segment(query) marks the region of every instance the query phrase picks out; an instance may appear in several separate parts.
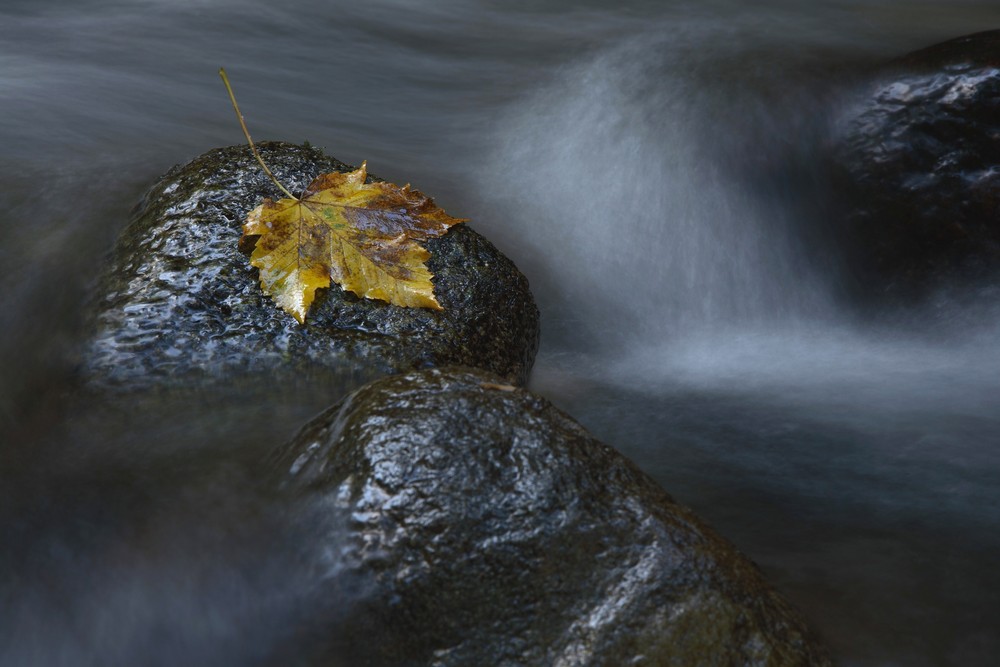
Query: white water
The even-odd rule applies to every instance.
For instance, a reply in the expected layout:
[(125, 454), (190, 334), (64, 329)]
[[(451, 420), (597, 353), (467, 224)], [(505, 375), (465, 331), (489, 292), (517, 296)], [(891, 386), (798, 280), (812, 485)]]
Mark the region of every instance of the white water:
[[(770, 322), (824, 311), (827, 299), (820, 277), (798, 256), (787, 227), (792, 223), (786, 203), (752, 190), (738, 172), (754, 163), (777, 159), (786, 142), (795, 142), (801, 119), (766, 107), (767, 101), (747, 87), (755, 82), (719, 83), (697, 71), (713, 68), (691, 43), (668, 32), (650, 30), (583, 61), (559, 68), (539, 90), (514, 106), (496, 129), (497, 151), (481, 178), (481, 193), (521, 234), (522, 242), (537, 254), (539, 269), (555, 283), (558, 300), (547, 303), (546, 313), (556, 313), (601, 341), (599, 347), (619, 348), (695, 334), (733, 323)], [(819, 117), (818, 104), (790, 89), (788, 97)], [(748, 146), (746, 133), (767, 134), (765, 146)], [(716, 64), (715, 74), (739, 63)]]
[[(843, 665), (990, 665), (1000, 646), (992, 620), (1000, 614), (1000, 513), (1000, 299), (986, 292), (961, 306), (944, 297), (927, 308), (878, 323), (860, 321), (842, 299), (840, 263), (824, 244), (823, 184), (813, 159), (840, 115), (850, 76), (859, 66), (961, 34), (1000, 26), (995, 3), (773, 2), (745, 9), (736, 2), (537, 3), (375, 2), (336, 7), (304, 2), (190, 2), (5, 3), (0, 16), (0, 271), (6, 287), (0, 295), (0, 416), (15, 435), (1, 461), (25, 466), (5, 471), (25, 509), (0, 509), (0, 529), (27, 545), (4, 553), (22, 578), (2, 602), (18, 616), (17, 633), (0, 634), (21, 664), (100, 663), (114, 646), (176, 658), (240, 661), (267, 649), (239, 645), (241, 632), (270, 639), (266, 614), (247, 620), (239, 605), (281, 613), (302, 582), (286, 576), (296, 557), (270, 553), (250, 536), (238, 544), (265, 573), (204, 588), (199, 583), (242, 561), (223, 539), (206, 549), (184, 529), (214, 494), (154, 473), (218, 450), (266, 451), (324, 403), (302, 391), (276, 400), (268, 420), (242, 405), (240, 394), (213, 397), (204, 410), (167, 406), (154, 418), (120, 414), (106, 443), (59, 410), (65, 352), (79, 337), (80, 301), (135, 199), (162, 171), (211, 147), (242, 141), (215, 70), (227, 66), (255, 137), (310, 141), (393, 180), (412, 182), (496, 241), (527, 272), (542, 310), (544, 334), (533, 385), (625, 453), (755, 559), (832, 644)], [(147, 517), (132, 501), (148, 481), (157, 491), (147, 542), (180, 545), (153, 559), (131, 531)], [(234, 510), (215, 508), (203, 525), (227, 526)], [(105, 468), (121, 470), (129, 481), (103, 486)], [(237, 474), (223, 488), (255, 498)], [(162, 623), (185, 640), (172, 643), (154, 634)]]
[[(775, 564), (774, 575), (827, 633), (845, 664), (990, 664), (998, 647), (989, 623), (1000, 599), (990, 563), (1000, 554), (997, 482), (1000, 478), (1000, 301), (994, 288), (956, 304), (949, 295), (883, 322), (862, 321), (838, 297), (842, 279), (836, 259), (823, 251), (823, 233), (808, 233), (825, 222), (824, 202), (801, 197), (812, 184), (807, 157), (835, 131), (852, 89), (815, 85), (813, 52), (766, 54), (774, 45), (752, 25), (723, 38), (724, 28), (695, 21), (697, 39), (656, 28), (556, 71), (548, 82), (512, 108), (497, 129), (499, 139), (481, 191), (516, 224), (547, 288), (542, 302), (550, 332), (533, 382), (608, 441), (613, 442), (760, 560)], [(780, 166), (800, 158), (805, 150), (805, 174)], [(709, 55), (698, 47), (712, 39), (726, 39)], [(747, 64), (745, 52), (763, 51)]]

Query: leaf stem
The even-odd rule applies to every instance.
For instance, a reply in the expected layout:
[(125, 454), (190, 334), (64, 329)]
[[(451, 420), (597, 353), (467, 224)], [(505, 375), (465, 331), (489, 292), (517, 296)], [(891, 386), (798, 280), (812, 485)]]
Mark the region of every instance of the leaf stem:
[(247, 127), (243, 116), (239, 108), (229, 81), (224, 68), (220, 67), (219, 73), (224, 83), (243, 132), (247, 140), (253, 154), (271, 181), (286, 195), (291, 199), (298, 200), (289, 190), (282, 185), (264, 162), (256, 148)]

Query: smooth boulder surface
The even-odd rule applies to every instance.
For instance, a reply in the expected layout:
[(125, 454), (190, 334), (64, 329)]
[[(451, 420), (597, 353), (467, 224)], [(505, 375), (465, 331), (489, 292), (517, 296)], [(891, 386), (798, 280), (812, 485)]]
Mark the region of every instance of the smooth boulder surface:
[(836, 141), (839, 172), (849, 205), (846, 239), (858, 283), (868, 296), (890, 295), (905, 300), (921, 299), (944, 285), (969, 285), (995, 278), (1000, 268), (1000, 30), (955, 39), (902, 57), (879, 71), (870, 87), (845, 111)]
[(765, 582), (757, 568), (616, 451), (591, 437), (582, 427), (542, 398), (478, 370), (450, 368), (418, 371), (377, 380), (354, 393), (310, 423), (280, 454), (278, 470), (287, 470), (286, 489), (330, 516), (331, 525), (347, 531), (328, 547), (341, 574), (367, 583), (366, 595), (337, 627), (327, 628), (326, 658), (334, 664), (467, 666), (672, 665), (828, 665), (828, 660), (791, 607)]
[[(445, 236), (426, 242), (435, 291), (443, 310), (397, 307), (378, 301), (358, 298), (335, 285), (319, 292), (304, 326), (279, 308), (260, 288), (258, 273), (239, 246), (244, 217), (266, 197), (281, 198), (245, 145), (213, 150), (165, 175), (146, 195), (116, 246), (110, 268), (100, 286), (93, 339), (85, 351), (82, 367), (86, 381), (92, 385), (130, 388), (252, 371), (328, 368), (349, 378), (365, 379), (403, 370), (456, 363), (485, 368), (517, 384), (525, 381), (538, 345), (538, 312), (524, 276), (492, 244), (465, 224), (454, 227)], [(320, 173), (354, 169), (310, 147), (266, 142), (258, 148), (273, 172), (293, 192), (302, 190)]]

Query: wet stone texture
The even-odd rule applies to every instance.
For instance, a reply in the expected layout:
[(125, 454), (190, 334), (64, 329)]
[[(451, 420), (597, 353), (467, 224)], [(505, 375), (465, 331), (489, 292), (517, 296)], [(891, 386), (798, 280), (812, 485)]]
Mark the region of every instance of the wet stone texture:
[[(238, 247), (244, 217), (266, 197), (277, 199), (282, 195), (266, 177), (246, 146), (216, 149), (165, 175), (146, 195), (116, 247), (110, 269), (102, 283), (95, 317), (97, 330), (84, 354), (82, 373), (91, 386), (132, 388), (200, 377), (216, 378), (248, 371), (325, 367), (352, 377), (369, 378), (403, 370), (455, 363), (485, 368), (517, 384), (525, 380), (538, 345), (538, 312), (523, 275), (491, 243), (463, 223), (444, 236), (424, 243), (433, 256), (428, 262), (442, 311), (398, 307), (372, 300), (360, 299), (336, 286), (319, 292), (304, 326), (299, 324), (260, 290), (258, 273)], [(259, 151), (277, 177), (293, 192), (300, 191), (319, 173), (354, 169), (312, 148), (281, 143), (263, 143)]]
[(946, 283), (969, 284), (994, 278), (1000, 269), (1000, 30), (963, 37), (907, 55), (883, 69), (870, 89), (847, 111), (840, 129), (838, 157), (840, 175), (851, 203), (847, 236), (859, 282), (870, 295), (889, 294), (907, 299), (921, 298), (936, 287)]
[(280, 454), (278, 469), (287, 471), (286, 490), (308, 505), (325, 509), (337, 527), (347, 515), (346, 537), (334, 544), (339, 571), (372, 583), (366, 596), (337, 627), (327, 627), (324, 659), (339, 664), (438, 666), (726, 665), (829, 665), (828, 660), (788, 604), (765, 583), (756, 567), (613, 449), (595, 440), (584, 429), (545, 400), (522, 389), (500, 386), (501, 379), (479, 371), (448, 367), (383, 378), (360, 389), (310, 423)]

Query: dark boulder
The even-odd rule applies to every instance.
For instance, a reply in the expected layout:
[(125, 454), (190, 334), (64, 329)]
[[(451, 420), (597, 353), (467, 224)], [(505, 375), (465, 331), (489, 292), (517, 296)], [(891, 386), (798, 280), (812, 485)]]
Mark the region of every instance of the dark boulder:
[(870, 297), (894, 296), (903, 301), (919, 300), (942, 286), (972, 284), (996, 277), (1000, 264), (1000, 30), (959, 38), (900, 58), (879, 71), (874, 81), (846, 111), (839, 130), (837, 157), (840, 177), (849, 207), (845, 239), (860, 288)]
[[(268, 179), (246, 146), (215, 149), (165, 175), (145, 196), (115, 248), (112, 265), (100, 288), (96, 314), (96, 332), (84, 355), (83, 368), (87, 382), (101, 386), (137, 387), (205, 376), (215, 378), (243, 372), (326, 368), (353, 378), (368, 378), (402, 370), (456, 363), (485, 368), (519, 384), (525, 380), (538, 345), (538, 313), (526, 280), (509, 259), (467, 225), (457, 225), (445, 236), (425, 242), (432, 255), (428, 263), (442, 310), (402, 308), (354, 296), (335, 285), (319, 292), (304, 326), (279, 309), (260, 289), (258, 273), (238, 247), (244, 216), (266, 197), (280, 198), (281, 194)], [(259, 150), (272, 170), (292, 191), (302, 190), (318, 173), (353, 169), (313, 148), (280, 143), (264, 143)]]
[(286, 483), (299, 500), (328, 513), (335, 528), (347, 516), (346, 534), (328, 549), (337, 563), (330, 568), (368, 583), (368, 593), (341, 625), (326, 628), (326, 657), (338, 664), (463, 666), (588, 665), (828, 665), (828, 660), (790, 607), (763, 579), (756, 567), (613, 449), (595, 440), (577, 423), (542, 398), (480, 371), (455, 368), (427, 370), (384, 378), (362, 388), (306, 426), (281, 453), (279, 470), (290, 470)]

